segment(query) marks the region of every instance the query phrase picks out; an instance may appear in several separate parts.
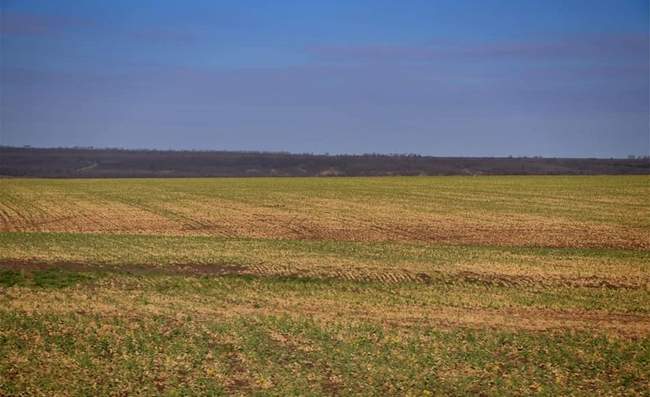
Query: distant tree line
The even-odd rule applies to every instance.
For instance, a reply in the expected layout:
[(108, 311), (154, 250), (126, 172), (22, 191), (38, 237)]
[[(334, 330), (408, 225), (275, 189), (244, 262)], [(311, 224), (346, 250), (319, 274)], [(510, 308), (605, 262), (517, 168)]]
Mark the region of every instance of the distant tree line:
[(403, 175), (515, 175), (650, 174), (650, 158), (598, 159), (523, 157), (492, 158), (466, 157), (437, 157), (414, 154), (325, 154), (249, 151), (164, 150), (111, 148), (99, 149), (90, 147), (48, 148), (14, 147), (0, 146), (0, 176), (11, 177), (98, 178), (105, 177), (204, 177), (213, 176), (232, 177), (255, 176), (380, 176)]

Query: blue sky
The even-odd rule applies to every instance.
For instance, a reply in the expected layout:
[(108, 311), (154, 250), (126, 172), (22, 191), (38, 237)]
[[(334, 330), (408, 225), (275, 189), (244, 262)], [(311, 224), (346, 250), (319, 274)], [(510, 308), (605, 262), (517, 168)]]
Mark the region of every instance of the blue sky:
[(0, 144), (8, 145), (251, 150), (332, 153), (416, 153), (438, 155), (491, 156), (523, 155), (616, 157), (649, 154), (650, 1), (547, 0), (487, 1), (64, 1), (0, 0), (2, 44), (0, 51)]

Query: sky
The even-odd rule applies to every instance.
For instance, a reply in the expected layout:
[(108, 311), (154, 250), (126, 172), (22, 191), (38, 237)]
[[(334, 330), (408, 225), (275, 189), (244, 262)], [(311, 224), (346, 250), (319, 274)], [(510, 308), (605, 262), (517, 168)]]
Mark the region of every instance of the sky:
[(75, 0), (0, 0), (0, 145), (49, 147), (78, 146), (168, 149), (253, 150), (311, 153), (413, 153), (442, 156), (621, 157), (650, 154), (650, 0), (478, 0), (253, 1)]

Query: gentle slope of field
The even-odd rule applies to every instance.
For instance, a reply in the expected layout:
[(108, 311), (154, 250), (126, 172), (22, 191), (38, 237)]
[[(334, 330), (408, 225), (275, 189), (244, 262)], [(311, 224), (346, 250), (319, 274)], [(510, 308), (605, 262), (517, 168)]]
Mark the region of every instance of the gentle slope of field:
[(0, 180), (0, 394), (73, 395), (134, 394), (157, 395), (253, 394), (416, 395), (439, 394), (645, 394), (650, 374), (650, 176), (607, 177), (456, 177), (292, 179)]
[(384, 241), (389, 240), (460, 244), (572, 247), (650, 248), (648, 205), (650, 177), (646, 176), (603, 177), (489, 177), (389, 178), (308, 178), (76, 180), (0, 180), (0, 231), (34, 231), (129, 234), (199, 235), (230, 238)]

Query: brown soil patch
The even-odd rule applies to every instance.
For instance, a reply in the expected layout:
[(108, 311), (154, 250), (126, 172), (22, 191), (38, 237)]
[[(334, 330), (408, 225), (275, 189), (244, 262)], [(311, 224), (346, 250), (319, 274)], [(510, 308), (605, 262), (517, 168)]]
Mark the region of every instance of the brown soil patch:
[(147, 274), (205, 276), (243, 275), (269, 277), (308, 278), (340, 280), (354, 282), (374, 282), (384, 284), (415, 283), (444, 283), (448, 284), (463, 283), (472, 283), (490, 286), (535, 288), (556, 287), (598, 288), (617, 289), (635, 289), (650, 288), (650, 280), (644, 278), (622, 279), (614, 277), (608, 278), (594, 276), (580, 277), (564, 277), (557, 275), (516, 275), (496, 273), (482, 273), (470, 271), (450, 272), (431, 271), (427, 272), (415, 272), (404, 270), (367, 269), (363, 268), (347, 269), (322, 267), (302, 268), (269, 264), (260, 264), (247, 266), (235, 264), (181, 264), (155, 265), (133, 264), (118, 265), (96, 264), (77, 262), (48, 262), (25, 260), (0, 260), (0, 269), (35, 271), (58, 269), (79, 272), (94, 272), (101, 271), (134, 274)]
[(116, 192), (100, 196), (89, 194), (67, 195), (42, 195), (35, 199), (33, 194), (22, 193), (15, 202), (0, 202), (0, 232), (56, 232), (109, 233), (208, 236), (248, 238), (362, 241), (418, 241), (448, 244), (467, 244), (519, 246), (650, 249), (650, 234), (646, 228), (614, 222), (605, 223), (570, 218), (558, 215), (545, 217), (524, 212), (503, 213), (482, 211), (462, 213), (453, 210), (436, 212), (417, 205), (418, 194), (411, 192), (404, 203), (387, 201), (363, 202), (358, 198), (336, 199), (320, 199), (306, 196), (299, 202), (251, 202), (183, 193), (173, 193), (174, 199), (158, 200), (154, 197), (158, 192), (152, 192), (152, 197), (140, 202), (130, 201)]
[(464, 281), (488, 285), (503, 286), (513, 286), (530, 287), (541, 286), (545, 287), (550, 286), (597, 288), (617, 289), (622, 288), (629, 289), (644, 288), (649, 286), (650, 280), (644, 279), (631, 280), (615, 278), (606, 278), (594, 276), (580, 277), (540, 276), (510, 275), (491, 273), (482, 273), (467, 271), (462, 271), (455, 275), (455, 277)]
[(80, 272), (104, 271), (137, 274), (157, 274), (180, 275), (211, 275), (215, 276), (224, 275), (250, 274), (244, 266), (228, 264), (203, 265), (195, 264), (180, 264), (160, 266), (127, 264), (118, 266), (114, 265), (93, 264), (78, 262), (43, 262), (24, 260), (0, 260), (0, 269), (13, 270), (39, 271), (44, 270), (57, 269)]

